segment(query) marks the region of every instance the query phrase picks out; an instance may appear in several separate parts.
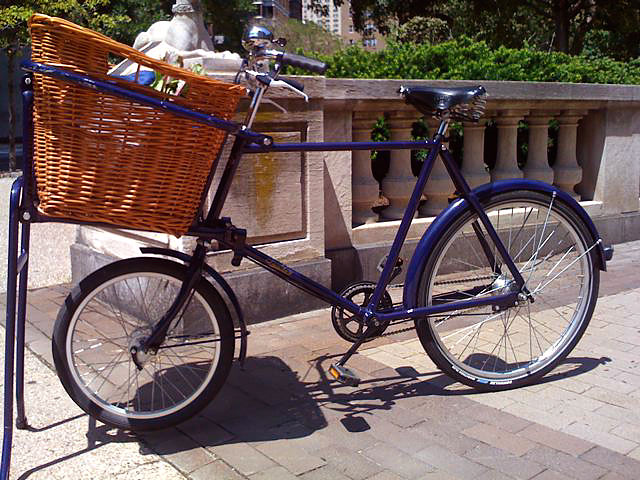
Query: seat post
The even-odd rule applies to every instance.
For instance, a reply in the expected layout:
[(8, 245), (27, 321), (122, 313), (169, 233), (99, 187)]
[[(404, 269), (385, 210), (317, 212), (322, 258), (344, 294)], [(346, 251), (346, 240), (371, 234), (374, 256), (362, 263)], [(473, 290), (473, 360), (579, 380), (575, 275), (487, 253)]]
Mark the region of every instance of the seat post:
[(443, 115), (437, 132), (437, 135), (444, 137), (448, 128), (450, 120), (449, 121), (449, 116), (450, 115), (447, 114)]

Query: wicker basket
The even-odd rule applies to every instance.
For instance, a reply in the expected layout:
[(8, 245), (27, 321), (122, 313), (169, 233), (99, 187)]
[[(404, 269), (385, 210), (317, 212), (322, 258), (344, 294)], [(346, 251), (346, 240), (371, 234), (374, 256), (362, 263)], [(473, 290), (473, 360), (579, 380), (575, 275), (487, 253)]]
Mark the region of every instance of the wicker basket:
[[(48, 216), (83, 222), (102, 222), (121, 227), (183, 235), (195, 219), (209, 174), (225, 137), (225, 132), (191, 120), (119, 97), (99, 92), (36, 73), (34, 81), (34, 167), (40, 211)], [(85, 74), (158, 98), (167, 99), (176, 104), (224, 119), (231, 117), (245, 91), (242, 87), (217, 81), (158, 61), (102, 35), (59, 18), (35, 14), (30, 21), (33, 61)], [(186, 94), (178, 96), (163, 94), (152, 88), (107, 75), (109, 55), (127, 59), (167, 76), (187, 82)]]

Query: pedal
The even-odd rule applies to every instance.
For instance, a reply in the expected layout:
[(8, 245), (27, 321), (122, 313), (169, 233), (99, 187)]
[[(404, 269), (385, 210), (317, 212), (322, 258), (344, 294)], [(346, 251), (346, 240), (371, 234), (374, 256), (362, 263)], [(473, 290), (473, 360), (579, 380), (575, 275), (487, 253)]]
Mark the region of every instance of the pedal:
[(335, 364), (330, 366), (328, 372), (335, 380), (344, 385), (356, 387), (360, 384), (360, 379), (353, 370), (341, 365)]

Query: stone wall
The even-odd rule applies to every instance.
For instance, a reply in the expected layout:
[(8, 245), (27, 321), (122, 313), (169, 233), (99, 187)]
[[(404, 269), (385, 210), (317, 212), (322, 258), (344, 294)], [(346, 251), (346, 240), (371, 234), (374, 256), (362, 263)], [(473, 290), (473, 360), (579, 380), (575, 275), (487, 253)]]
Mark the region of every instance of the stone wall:
[[(477, 124), (464, 124), (464, 153), (461, 166), (470, 184), (475, 185), (502, 178), (532, 178), (554, 183), (577, 198), (592, 216), (607, 243), (616, 243), (640, 238), (640, 86), (627, 86), (502, 82), (482, 82), (489, 94), (485, 119)], [(302, 272), (336, 290), (357, 279), (377, 280), (376, 264), (389, 247), (415, 179), (410, 169), (409, 152), (397, 151), (391, 154), (389, 171), (380, 184), (372, 175), (369, 152), (328, 152), (249, 155), (244, 158), (223, 214), (232, 217), (234, 224), (248, 229), (250, 242), (271, 255), (301, 268)], [(368, 141), (372, 125), (379, 116), (385, 114), (394, 140), (409, 139), (411, 125), (420, 115), (400, 100), (396, 92), (401, 84), (474, 85), (478, 82), (428, 82), (392, 80), (360, 80), (301, 77), (311, 101), (307, 104), (289, 94), (271, 94), (271, 98), (286, 107), (289, 113), (283, 115), (273, 106), (265, 103), (256, 121), (255, 130), (272, 134), (277, 141)], [(248, 321), (255, 322), (321, 306), (317, 301), (264, 271), (256, 270), (246, 259), (238, 270), (230, 266), (230, 253), (222, 252), (210, 255), (209, 262), (228, 277), (248, 312)], [(111, 259), (138, 255), (140, 246), (148, 244), (190, 251), (193, 239), (81, 227), (72, 248), (74, 281)], [(435, 213), (445, 206), (454, 188), (439, 163), (425, 189), (426, 199), (410, 230), (403, 256), (408, 259), (417, 241), (432, 222)], [(517, 163), (517, 128), (520, 121), (527, 123), (529, 151), (524, 166)], [(548, 124), (553, 118), (558, 124), (558, 158), (551, 168), (547, 156)], [(483, 158), (487, 120), (497, 125), (497, 158)], [(390, 204), (383, 211), (371, 209), (381, 192)], [(223, 154), (217, 172), (221, 174), (226, 158)]]

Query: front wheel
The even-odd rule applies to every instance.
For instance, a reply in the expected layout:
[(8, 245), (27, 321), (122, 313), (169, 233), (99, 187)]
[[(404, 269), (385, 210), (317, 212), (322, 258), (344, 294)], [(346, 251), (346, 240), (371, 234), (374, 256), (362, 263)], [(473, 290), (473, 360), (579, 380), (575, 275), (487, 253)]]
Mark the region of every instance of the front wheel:
[(69, 295), (59, 313), (53, 332), (53, 356), (58, 376), (69, 395), (88, 414), (109, 425), (133, 431), (153, 430), (167, 427), (188, 419), (209, 403), (221, 388), (229, 372), (233, 358), (234, 342), (233, 324), (228, 309), (212, 285), (203, 278), (198, 282), (192, 296), (170, 326), (165, 340), (156, 352), (143, 352), (138, 348), (169, 308), (179, 291), (186, 274), (186, 267), (175, 262), (157, 258), (136, 258), (118, 261), (101, 268), (84, 279)]
[[(491, 306), (462, 309), (421, 319), (416, 322), (418, 336), (425, 350), (441, 370), (462, 383), (483, 391), (513, 388), (534, 382), (555, 367), (575, 346), (584, 332), (592, 315), (598, 294), (599, 280), (595, 242), (581, 219), (569, 206), (552, 194), (526, 191), (517, 191), (497, 195), (483, 202), (484, 209), (523, 278), (532, 298), (521, 297), (516, 306), (498, 312)], [(476, 214), (468, 209), (452, 223), (439, 240), (426, 264), (421, 276), (418, 301), (420, 306), (435, 305), (507, 293), (517, 289), (511, 274)]]

